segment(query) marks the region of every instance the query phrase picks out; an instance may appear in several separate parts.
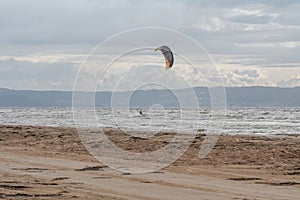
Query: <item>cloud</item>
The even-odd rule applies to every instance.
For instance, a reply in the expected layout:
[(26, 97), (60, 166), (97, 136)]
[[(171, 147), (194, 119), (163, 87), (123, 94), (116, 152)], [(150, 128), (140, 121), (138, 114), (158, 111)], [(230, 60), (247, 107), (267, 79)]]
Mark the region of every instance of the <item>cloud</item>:
[(124, 73), (116, 75), (114, 74), (109, 74), (100, 81), (97, 90), (106, 90), (127, 91), (141, 89), (171, 89), (188, 88), (194, 86), (194, 77), (188, 76), (189, 72), (180, 73), (175, 70), (165, 70), (163, 66), (157, 65), (142, 65), (138, 66), (132, 67)]
[(0, 60), (0, 87), (4, 87), (22, 89), (36, 89), (40, 90), (43, 89), (50, 90), (48, 89), (63, 90), (71, 90), (73, 85), (74, 79), (78, 66), (71, 63), (56, 63), (40, 62), (36, 63), (27, 61), (20, 61), (13, 59), (9, 59), (5, 60)]
[(266, 75), (261, 71), (257, 69), (248, 69), (246, 70), (237, 70), (229, 71), (223, 70), (224, 77), (223, 75), (224, 82), (226, 86), (250, 86), (257, 85), (259, 84), (264, 85), (266, 81)]
[(277, 18), (279, 14), (277, 13), (269, 13), (265, 11), (261, 8), (259, 8), (264, 6), (259, 5), (258, 6), (248, 9), (235, 8), (235, 9), (229, 11), (229, 13), (226, 18), (231, 21), (233, 22), (251, 24), (266, 24), (270, 23)]
[[(212, 56), (219, 55), (230, 57), (219, 61), (220, 65), (232, 65), (231, 73), (227, 75), (232, 77), (227, 84), (261, 84), (261, 79), (254, 79), (249, 72), (253, 67), (262, 69), (281, 68), (285, 70), (290, 67), (298, 68), (300, 64), (299, 54), (300, 50), (299, 40), (300, 30), (300, 2), (296, 0), (283, 1), (279, 0), (265, 0), (243, 1), (238, 0), (212, 1), (205, 0), (201, 1), (188, 0), (182, 1), (161, 1), (157, 0), (144, 2), (127, 0), (119, 1), (76, 0), (64, 1), (55, 0), (44, 2), (37, 0), (22, 1), (18, 0), (2, 0), (0, 4), (0, 48), (2, 60), (12, 58), (22, 63), (22, 67), (16, 63), (6, 61), (5, 65), (1, 62), (0, 70), (3, 75), (11, 71), (17, 74), (8, 79), (2, 75), (0, 82), (2, 86), (23, 88), (30, 88), (31, 83), (33, 88), (38, 88), (39, 84), (43, 88), (59, 88), (70, 87), (62, 77), (69, 73), (75, 73), (74, 68), (89, 51), (93, 47), (108, 37), (121, 31), (139, 27), (160, 27), (173, 29), (183, 32), (197, 40)], [(197, 81), (198, 77), (187, 73), (185, 78)], [(119, 75), (115, 75), (110, 77), (112, 82)], [(241, 72), (235, 71), (238, 65)], [(37, 74), (29, 74), (34, 70)], [(206, 79), (214, 80), (213, 76)], [(41, 83), (35, 85), (36, 81)], [(68, 66), (66, 70), (63, 66)]]
[(252, 78), (256, 78), (260, 76), (260, 73), (259, 75), (258, 70), (234, 70), (233, 73), (237, 75), (243, 76), (245, 75)]
[(276, 84), (280, 87), (291, 87), (300, 86), (300, 76), (295, 76), (295, 77), (288, 79), (283, 79), (281, 80)]

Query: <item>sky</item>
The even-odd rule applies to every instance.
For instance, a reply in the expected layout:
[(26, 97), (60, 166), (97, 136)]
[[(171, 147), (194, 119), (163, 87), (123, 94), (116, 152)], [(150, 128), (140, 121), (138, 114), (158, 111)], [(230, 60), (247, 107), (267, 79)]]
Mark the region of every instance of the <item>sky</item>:
[[(56, 0), (49, 1), (29, 0), (0, 0), (0, 88), (43, 90), (72, 90), (77, 72), (91, 50), (100, 43), (114, 34), (131, 29), (146, 27), (161, 27), (181, 32), (194, 39), (208, 52), (219, 72), (225, 86), (235, 87), (244, 86), (258, 86), (293, 87), (300, 85), (300, 1), (294, 0), (285, 1), (279, 0), (203, 0), (167, 1), (160, 0), (142, 1), (134, 0), (130, 1), (68, 0), (64, 1)], [(143, 77), (144, 82), (150, 82), (154, 80), (148, 77), (156, 77), (154, 81), (160, 79), (169, 80), (166, 85), (170, 83), (178, 88), (187, 86), (179, 81), (183, 79), (193, 86), (202, 86), (214, 79), (213, 75), (202, 78), (186, 68), (184, 64), (180, 64), (179, 59), (175, 60), (174, 70), (168, 74), (162, 72), (158, 66), (160, 62), (163, 69), (163, 60), (153, 61), (159, 58), (154, 54), (141, 54), (137, 60), (131, 55), (118, 64), (116, 68), (111, 70), (99, 87), (103, 90), (112, 90), (117, 83), (122, 80), (122, 88), (140, 87), (131, 85), (135, 77)], [(211, 63), (200, 63), (193, 63), (203, 68), (209, 67)], [(126, 79), (122, 75), (121, 70), (131, 70)], [(139, 69), (135, 69), (138, 64), (146, 64)], [(152, 64), (146, 62), (150, 60)]]

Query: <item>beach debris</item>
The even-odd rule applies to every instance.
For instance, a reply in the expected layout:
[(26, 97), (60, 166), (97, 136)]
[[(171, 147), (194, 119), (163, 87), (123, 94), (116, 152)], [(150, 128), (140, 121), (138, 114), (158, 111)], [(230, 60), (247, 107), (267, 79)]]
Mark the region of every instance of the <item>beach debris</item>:
[(286, 181), (284, 182), (256, 182), (256, 184), (264, 184), (276, 186), (287, 186), (300, 185), (300, 182), (290, 181)]
[(0, 184), (0, 188), (8, 189), (15, 190), (20, 190), (28, 188), (32, 188), (32, 187), (21, 185), (16, 185), (4, 184)]
[(104, 170), (102, 169), (107, 168), (107, 166), (101, 165), (97, 166), (89, 166), (79, 169), (75, 169), (75, 171), (93, 171)]
[(69, 177), (59, 177), (52, 179), (52, 181), (56, 181), (69, 179)]
[(144, 183), (155, 183), (152, 181), (146, 180), (142, 180), (139, 182)]
[(237, 177), (235, 178), (230, 178), (227, 180), (240, 181), (244, 181), (257, 180), (261, 180), (261, 178), (253, 177)]

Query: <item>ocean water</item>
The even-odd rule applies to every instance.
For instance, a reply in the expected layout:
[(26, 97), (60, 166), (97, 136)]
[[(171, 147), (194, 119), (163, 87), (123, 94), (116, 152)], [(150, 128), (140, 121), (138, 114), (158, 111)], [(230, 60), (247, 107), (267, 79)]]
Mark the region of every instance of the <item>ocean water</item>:
[[(261, 134), (265, 135), (276, 134), (300, 134), (300, 108), (296, 107), (276, 108), (229, 108), (225, 112), (212, 112), (208, 109), (193, 110), (183, 109), (163, 109), (159, 108), (147, 109), (143, 110), (143, 115), (140, 115), (138, 109), (107, 109), (97, 108), (95, 114), (98, 127), (116, 127), (129, 129), (158, 131), (161, 130), (175, 130), (173, 131), (184, 130), (187, 132), (196, 131), (201, 131), (213, 133), (238, 134)], [(32, 125), (55, 126), (60, 126), (73, 127), (78, 124), (74, 122), (72, 108), (0, 108), (0, 124), (13, 125)], [(78, 118), (85, 118), (85, 112), (80, 112), (81, 116), (75, 116)]]

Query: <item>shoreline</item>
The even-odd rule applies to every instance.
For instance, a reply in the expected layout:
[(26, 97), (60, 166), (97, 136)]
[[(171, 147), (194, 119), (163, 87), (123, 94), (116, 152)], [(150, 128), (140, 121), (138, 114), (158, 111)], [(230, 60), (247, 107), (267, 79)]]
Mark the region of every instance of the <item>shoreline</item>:
[[(285, 136), (291, 136), (300, 137), (300, 133), (289, 133), (285, 134), (281, 133), (270, 134), (258, 133), (248, 133), (244, 134), (240, 133), (236, 133), (232, 134), (228, 133), (224, 133), (214, 134), (213, 133), (210, 135), (214, 135), (233, 136), (255, 136), (262, 137)], [(64, 125), (60, 126), (54, 125), (43, 125), (25, 124), (0, 124), (0, 128), (5, 127), (14, 127), (18, 126), (23, 127), (31, 127), (58, 128), (74, 129), (79, 128), (75, 126), (77, 125)], [(155, 130), (139, 131), (140, 130), (126, 127), (118, 127), (105, 126), (101, 127), (97, 127), (97, 128), (106, 129), (111, 129), (115, 130), (119, 129), (128, 131), (139, 132), (175, 132), (175, 131), (170, 129), (170, 130), (159, 131)], [(199, 130), (195, 130), (196, 134), (192, 133), (195, 135), (200, 134), (206, 134), (204, 129), (197, 129)], [(182, 132), (179, 134), (189, 134), (189, 132)]]
[[(292, 199), (293, 195), (300, 196), (300, 135), (221, 135), (213, 150), (203, 159), (198, 159), (198, 152), (204, 137), (203, 133), (197, 135), (189, 148), (180, 158), (167, 167), (155, 173), (139, 174), (125, 174), (108, 168), (91, 156), (82, 144), (79, 138), (75, 128), (38, 126), (0, 125), (0, 146), (1, 152), (0, 165), (1, 169), (0, 196), (5, 199), (17, 199), (23, 196), (29, 199), (34, 199), (38, 196), (51, 199), (70, 199), (74, 197), (91, 199), (102, 195), (102, 199), (152, 199), (151, 195), (147, 192), (149, 188), (156, 189), (162, 188), (154, 198), (159, 199), (174, 199), (190, 195), (190, 199), (241, 199), (245, 198), (256, 199)], [(123, 135), (117, 129), (104, 129), (108, 137), (118, 146), (125, 150), (141, 152), (150, 147), (158, 148), (167, 143), (173, 134), (165, 132), (154, 136), (149, 140), (140, 140), (129, 135)], [(124, 187), (136, 183), (140, 186), (140, 192), (133, 191), (129, 188), (125, 189), (116, 188), (112, 185), (117, 185)], [(52, 189), (46, 190), (45, 185), (34, 184), (34, 180), (50, 183)], [(175, 190), (184, 190), (185, 187), (192, 191), (188, 194), (185, 192), (175, 195)], [(25, 182), (29, 182), (29, 189), (22, 186), (26, 186)], [(41, 194), (49, 194), (52, 190), (53, 197)], [(194, 180), (190, 183), (184, 183), (189, 180)], [(168, 197), (164, 196), (165, 193), (170, 193)], [(90, 182), (95, 182), (91, 187)], [(226, 190), (221, 185), (228, 187)], [(237, 190), (237, 186), (242, 188)], [(210, 184), (206, 184), (205, 180)]]

